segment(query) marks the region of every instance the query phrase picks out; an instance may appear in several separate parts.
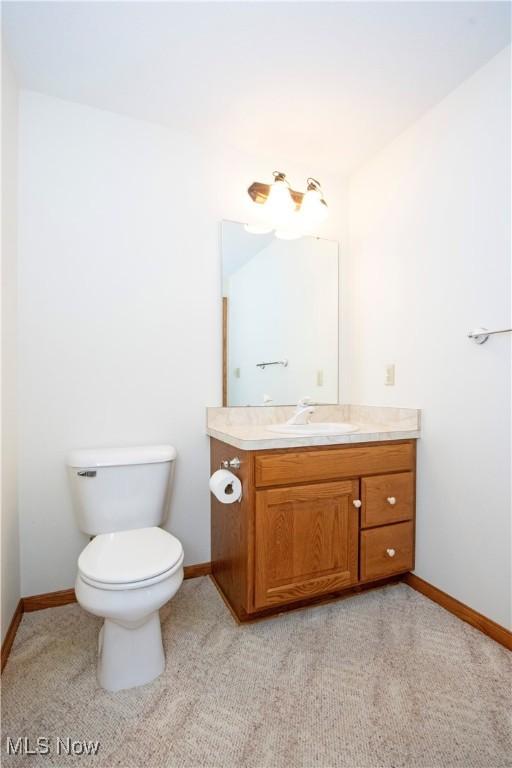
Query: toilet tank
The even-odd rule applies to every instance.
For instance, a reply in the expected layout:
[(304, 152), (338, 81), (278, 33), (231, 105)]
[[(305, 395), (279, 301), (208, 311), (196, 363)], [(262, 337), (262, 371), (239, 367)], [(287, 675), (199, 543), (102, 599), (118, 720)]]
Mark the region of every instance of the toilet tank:
[(166, 520), (168, 513), (170, 483), (177, 450), (168, 445), (140, 447), (74, 450), (69, 454), (67, 462), (74, 504), (79, 528), (84, 532), (91, 535), (145, 527), (159, 526)]

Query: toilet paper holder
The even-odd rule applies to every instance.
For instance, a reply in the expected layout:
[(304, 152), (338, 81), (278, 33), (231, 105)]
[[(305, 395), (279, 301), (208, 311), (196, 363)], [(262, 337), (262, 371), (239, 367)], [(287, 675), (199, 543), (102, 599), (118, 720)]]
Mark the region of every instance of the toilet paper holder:
[(240, 469), (241, 464), (241, 460), (236, 456), (231, 459), (227, 459), (220, 462), (220, 468), (227, 469), (236, 470)]

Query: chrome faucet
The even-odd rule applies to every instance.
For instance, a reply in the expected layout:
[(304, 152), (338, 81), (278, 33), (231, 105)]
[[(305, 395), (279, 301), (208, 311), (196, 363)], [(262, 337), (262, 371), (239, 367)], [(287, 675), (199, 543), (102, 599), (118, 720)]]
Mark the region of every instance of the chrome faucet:
[(315, 411), (310, 398), (308, 397), (304, 397), (299, 400), (297, 404), (296, 409), (292, 417), (285, 422), (288, 425), (295, 425), (308, 424), (311, 416)]

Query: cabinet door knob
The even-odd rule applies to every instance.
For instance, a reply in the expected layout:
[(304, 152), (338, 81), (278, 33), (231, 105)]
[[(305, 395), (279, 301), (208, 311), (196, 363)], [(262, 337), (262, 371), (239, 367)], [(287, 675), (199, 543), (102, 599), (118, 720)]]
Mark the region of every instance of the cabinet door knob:
[(353, 500), (353, 505), (355, 508), (359, 508), (363, 505), (362, 504), (361, 500), (356, 499), (358, 500)]
[(396, 498), (393, 496), (389, 496), (391, 497), (387, 497), (387, 502), (392, 506), (396, 504)]
[(388, 557), (392, 558), (394, 557), (396, 553), (395, 549), (391, 548), (389, 548), (385, 550)]

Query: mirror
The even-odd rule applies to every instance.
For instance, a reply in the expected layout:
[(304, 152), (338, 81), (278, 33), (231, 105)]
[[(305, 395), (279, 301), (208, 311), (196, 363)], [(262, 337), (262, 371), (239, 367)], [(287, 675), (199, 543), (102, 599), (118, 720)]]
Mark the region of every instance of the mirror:
[(308, 395), (316, 403), (334, 404), (338, 402), (338, 294), (338, 242), (307, 236), (292, 240), (277, 239), (273, 233), (255, 234), (247, 232), (243, 224), (225, 221), (222, 226), (223, 377), (223, 405), (234, 406), (289, 405)]

